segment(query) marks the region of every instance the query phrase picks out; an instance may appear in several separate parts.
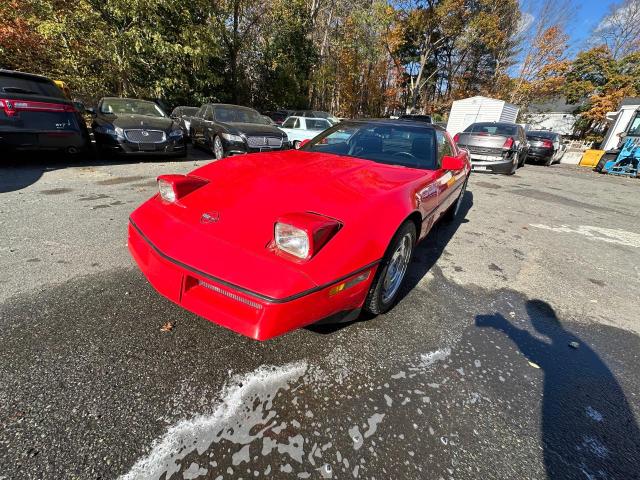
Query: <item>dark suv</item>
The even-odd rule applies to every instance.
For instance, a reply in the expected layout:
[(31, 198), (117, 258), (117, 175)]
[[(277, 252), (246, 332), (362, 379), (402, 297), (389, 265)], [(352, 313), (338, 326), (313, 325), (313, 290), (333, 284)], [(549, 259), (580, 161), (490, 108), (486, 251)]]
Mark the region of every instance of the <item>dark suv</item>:
[(88, 149), (90, 144), (87, 128), (82, 117), (73, 104), (51, 80), (42, 76), (26, 73), (0, 69), (0, 152), (29, 151), (58, 151), (68, 154), (75, 155)]

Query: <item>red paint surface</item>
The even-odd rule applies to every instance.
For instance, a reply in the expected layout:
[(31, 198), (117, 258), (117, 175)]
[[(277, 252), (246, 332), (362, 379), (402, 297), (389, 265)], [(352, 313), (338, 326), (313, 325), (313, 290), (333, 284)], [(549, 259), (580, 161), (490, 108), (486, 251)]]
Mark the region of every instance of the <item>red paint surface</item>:
[[(396, 230), (411, 215), (417, 212), (423, 220), (420, 237), (424, 237), (437, 219), (457, 197), (457, 193), (470, 170), (465, 151), (458, 152), (466, 167), (458, 171), (432, 171), (385, 165), (366, 160), (293, 150), (232, 157), (209, 164), (189, 174), (207, 180), (206, 184), (180, 199), (179, 204), (169, 204), (154, 196), (132, 213), (131, 219), (146, 239), (134, 227), (129, 226), (129, 248), (143, 272), (158, 291), (181, 306), (214, 322), (250, 337), (262, 340), (311, 323), (336, 313), (361, 307), (373, 277), (330, 298), (328, 291), (336, 281), (380, 260)], [(339, 221), (342, 227), (311, 259), (300, 262), (274, 251), (272, 243), (275, 222), (278, 218), (296, 213), (313, 212)], [(256, 308), (199, 285), (199, 279), (261, 306)], [(282, 304), (277, 301), (299, 295), (310, 290), (318, 290)], [(201, 221), (205, 213), (218, 221)]]

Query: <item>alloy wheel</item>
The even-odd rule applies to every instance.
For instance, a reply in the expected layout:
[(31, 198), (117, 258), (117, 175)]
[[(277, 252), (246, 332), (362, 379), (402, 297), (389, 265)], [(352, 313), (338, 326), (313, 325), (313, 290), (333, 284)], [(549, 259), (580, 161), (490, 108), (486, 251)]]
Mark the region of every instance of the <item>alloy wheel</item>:
[(217, 135), (214, 139), (213, 146), (213, 152), (214, 154), (216, 159), (219, 160), (223, 158), (224, 156), (224, 149), (221, 141), (219, 137)]
[(383, 282), (382, 297), (382, 303), (388, 303), (393, 299), (399, 289), (406, 272), (411, 256), (413, 244), (411, 235), (408, 233), (403, 236), (391, 258), (388, 265)]

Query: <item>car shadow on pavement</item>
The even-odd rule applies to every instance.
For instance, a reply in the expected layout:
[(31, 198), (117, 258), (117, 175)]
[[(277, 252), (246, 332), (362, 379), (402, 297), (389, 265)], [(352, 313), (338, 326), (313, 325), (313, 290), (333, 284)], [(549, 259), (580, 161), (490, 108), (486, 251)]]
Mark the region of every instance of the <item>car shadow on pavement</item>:
[(541, 369), (544, 375), (543, 397), (541, 410), (541, 438), (545, 468), (548, 479), (571, 478), (610, 479), (640, 479), (640, 431), (633, 412), (620, 384), (600, 356), (576, 335), (564, 329), (552, 307), (546, 302), (539, 300), (528, 300), (525, 306), (534, 335), (526, 328), (519, 328), (500, 314), (477, 316), (475, 322), (477, 327), (494, 329), (506, 335), (529, 361), (532, 367)]
[(45, 172), (74, 167), (83, 167), (113, 165), (118, 165), (147, 162), (196, 161), (206, 161), (211, 160), (211, 156), (204, 152), (189, 147), (187, 157), (166, 157), (144, 156), (105, 156), (92, 151), (77, 157), (72, 157), (51, 152), (25, 153), (15, 153), (6, 158), (2, 158), (0, 165), (0, 194), (21, 190), (38, 182)]
[[(467, 189), (455, 220), (449, 222), (439, 221), (416, 247), (402, 287), (398, 294), (398, 303), (411, 292), (431, 269), (442, 255), (448, 243), (453, 237), (461, 224), (468, 222), (466, 215), (473, 205), (473, 193)], [(331, 334), (354, 323), (370, 320), (373, 316), (363, 311), (355, 320), (351, 320), (334, 322), (326, 320), (306, 327), (310, 331), (321, 334)], [(341, 312), (342, 317), (350, 312)]]

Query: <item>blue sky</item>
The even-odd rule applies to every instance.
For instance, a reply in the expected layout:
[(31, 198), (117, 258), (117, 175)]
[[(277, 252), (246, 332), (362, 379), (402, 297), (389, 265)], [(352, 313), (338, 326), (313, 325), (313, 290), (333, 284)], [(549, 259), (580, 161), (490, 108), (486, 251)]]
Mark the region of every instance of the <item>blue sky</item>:
[(583, 0), (580, 2), (575, 2), (579, 4), (574, 19), (568, 19), (567, 26), (567, 32), (571, 37), (572, 49), (580, 48), (589, 37), (591, 33), (602, 19), (609, 12), (609, 6), (618, 2), (611, 0)]

